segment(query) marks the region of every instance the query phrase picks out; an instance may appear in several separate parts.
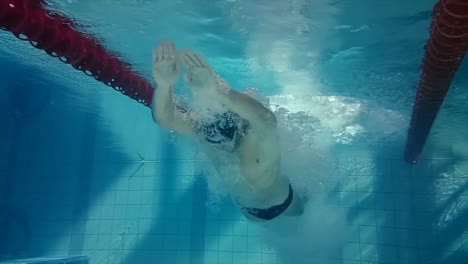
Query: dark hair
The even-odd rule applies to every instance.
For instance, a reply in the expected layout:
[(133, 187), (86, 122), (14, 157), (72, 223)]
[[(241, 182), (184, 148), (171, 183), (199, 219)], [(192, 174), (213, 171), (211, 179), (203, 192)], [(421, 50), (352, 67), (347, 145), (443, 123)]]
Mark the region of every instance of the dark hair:
[(199, 126), (199, 130), (204, 134), (205, 140), (213, 144), (219, 144), (231, 141), (233, 140), (236, 133), (243, 127), (242, 124), (243, 120), (239, 116), (239, 115), (231, 111), (229, 111), (219, 114), (215, 114), (213, 122), (204, 122)]

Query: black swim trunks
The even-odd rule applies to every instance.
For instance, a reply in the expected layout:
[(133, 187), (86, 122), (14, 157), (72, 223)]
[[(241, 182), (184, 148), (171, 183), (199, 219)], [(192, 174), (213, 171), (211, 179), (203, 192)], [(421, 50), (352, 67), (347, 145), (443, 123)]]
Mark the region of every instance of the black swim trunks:
[(293, 199), (293, 191), (291, 186), (289, 183), (289, 193), (287, 199), (281, 204), (265, 209), (250, 208), (242, 207), (242, 209), (244, 212), (256, 217), (257, 218), (265, 220), (271, 220), (277, 217), (285, 211), (290, 205)]

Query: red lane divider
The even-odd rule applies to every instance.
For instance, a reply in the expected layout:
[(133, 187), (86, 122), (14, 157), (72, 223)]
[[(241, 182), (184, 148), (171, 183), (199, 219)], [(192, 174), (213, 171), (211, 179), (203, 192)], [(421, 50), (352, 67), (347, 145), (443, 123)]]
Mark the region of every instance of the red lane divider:
[(430, 131), (449, 88), (468, 47), (468, 0), (440, 0), (435, 6), (433, 10), (432, 21), (430, 31), (431, 35), (425, 47), (425, 53), (421, 68), (420, 78), (413, 108), (412, 116), (405, 149), (404, 156), (405, 161), (409, 163), (415, 163), (418, 159), (421, 153)]
[(131, 69), (131, 66), (121, 60), (114, 54), (108, 51), (96, 40), (91, 36), (85, 34), (77, 30), (75, 24), (68, 18), (56, 13), (51, 12), (45, 8), (43, 0), (0, 0), (0, 29), (9, 31), (21, 40), (28, 41), (35, 47), (43, 50), (51, 56), (59, 58), (63, 62), (71, 65), (77, 69), (133, 99), (147, 106), (150, 106), (153, 92), (154, 90), (151, 84), (144, 78)]
[[(0, 28), (11, 32), (18, 38), (29, 42), (35, 47), (43, 50), (51, 56), (55, 57), (94, 78), (135, 100), (149, 107), (154, 89), (150, 83), (131, 69), (130, 65), (122, 61), (114, 54), (108, 51), (97, 41), (91, 37), (77, 30), (73, 22), (64, 16), (45, 10), (43, 0), (0, 0)], [(405, 161), (412, 163), (416, 162), (419, 157), (441, 105), (456, 72), (468, 48), (468, 0), (440, 0), (436, 5), (433, 11), (433, 18), (431, 26), (431, 35), (425, 48), (425, 54), (421, 68), (421, 73), (405, 150)]]

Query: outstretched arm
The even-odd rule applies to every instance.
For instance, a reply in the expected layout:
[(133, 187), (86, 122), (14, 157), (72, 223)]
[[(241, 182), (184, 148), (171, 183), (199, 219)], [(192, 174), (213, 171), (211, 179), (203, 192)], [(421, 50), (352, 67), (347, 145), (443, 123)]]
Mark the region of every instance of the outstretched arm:
[(190, 119), (187, 113), (181, 112), (177, 107), (173, 93), (174, 84), (180, 76), (181, 72), (180, 67), (180, 63), (178, 60), (175, 46), (171, 43), (167, 41), (162, 41), (157, 48), (153, 49), (153, 76), (158, 86), (153, 93), (152, 104), (151, 103), (153, 120), (165, 128), (183, 134), (192, 134), (193, 132)]
[(231, 89), (227, 88), (224, 95), (223, 92), (219, 97), (220, 102), (224, 104), (240, 115), (243, 119), (250, 120), (254, 124), (259, 122), (263, 125), (268, 127), (272, 127), (276, 126), (276, 118), (274, 114), (260, 102), (246, 94), (241, 93)]
[(248, 120), (251, 126), (256, 127), (254, 126), (265, 128), (276, 126), (276, 117), (271, 111), (258, 101), (246, 94), (241, 93), (231, 89), (225, 81), (214, 72), (202, 56), (191, 51), (187, 51), (181, 56), (184, 63), (190, 70), (185, 79), (188, 84), (194, 89), (206, 90), (208, 95), (212, 96), (214, 100), (216, 100), (225, 105), (244, 119)]

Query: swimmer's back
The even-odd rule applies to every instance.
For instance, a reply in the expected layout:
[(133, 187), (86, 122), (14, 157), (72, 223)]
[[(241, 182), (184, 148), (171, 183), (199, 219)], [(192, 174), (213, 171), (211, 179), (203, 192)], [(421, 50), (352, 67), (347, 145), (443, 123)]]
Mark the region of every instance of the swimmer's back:
[[(203, 129), (197, 129), (197, 135), (202, 144), (208, 146), (208, 150), (210, 158), (219, 172), (223, 174), (224, 181), (228, 183), (234, 197), (241, 204), (248, 207), (263, 208), (267, 208), (282, 202), (287, 198), (289, 191), (289, 183), (286, 178), (280, 176), (280, 150), (276, 126), (268, 129), (259, 129), (263, 127), (245, 120), (237, 118), (231, 118), (237, 114), (233, 113), (228, 115), (224, 114), (218, 115), (216, 121), (212, 123), (203, 123)], [(242, 181), (236, 180), (236, 177), (243, 177)], [(236, 142), (234, 148), (228, 146), (233, 144), (233, 141)], [(220, 117), (227, 120), (219, 120)], [(233, 164), (225, 164), (229, 162)]]
[(288, 195), (289, 187), (287, 179), (281, 176), (280, 171), (280, 150), (276, 128), (272, 128), (267, 130), (257, 130), (253, 128), (249, 132), (243, 139), (239, 147), (239, 157), (243, 174), (246, 179), (252, 186), (257, 194), (257, 198), (254, 204), (245, 204), (245, 206), (260, 208), (267, 208), (280, 203), (284, 201)]

